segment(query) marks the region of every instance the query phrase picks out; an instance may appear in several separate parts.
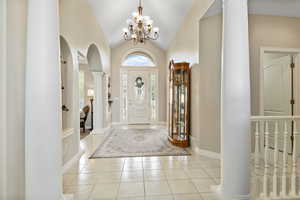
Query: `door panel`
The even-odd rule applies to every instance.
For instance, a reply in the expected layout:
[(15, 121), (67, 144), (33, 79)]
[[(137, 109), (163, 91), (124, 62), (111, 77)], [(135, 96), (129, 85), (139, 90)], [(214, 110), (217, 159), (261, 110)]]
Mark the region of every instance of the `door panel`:
[(149, 74), (148, 72), (138, 71), (133, 71), (129, 73), (128, 92), (128, 104), (129, 102), (128, 108), (129, 112), (128, 113), (128, 119), (129, 123), (139, 123), (148, 122), (150, 121), (149, 114), (150, 107), (149, 100)]
[(276, 59), (268, 65), (264, 67), (264, 114), (268, 116), (273, 115), (271, 116), (278, 115), (291, 115), (291, 108), (290, 104), (291, 96), (291, 71), (290, 67), (291, 61), (291, 56), (286, 56), (282, 58)]
[(120, 107), (121, 121), (131, 124), (146, 123), (152, 122), (157, 120), (158, 106), (158, 87), (157, 70), (121, 70), (121, 99), (122, 99)]
[[(264, 65), (264, 116), (286, 116), (291, 115), (291, 107), (290, 103), (291, 97), (291, 67), (290, 67), (292, 59), (290, 55), (286, 56), (280, 58), (274, 59)], [(283, 150), (283, 131), (284, 123), (279, 123), (279, 146), (280, 150)], [(270, 134), (270, 143), (271, 147), (274, 147), (274, 135), (275, 123), (270, 122), (269, 130)], [(288, 124), (289, 133), (291, 134), (291, 123)], [(291, 148), (291, 143), (289, 140), (288, 147), (289, 152)]]

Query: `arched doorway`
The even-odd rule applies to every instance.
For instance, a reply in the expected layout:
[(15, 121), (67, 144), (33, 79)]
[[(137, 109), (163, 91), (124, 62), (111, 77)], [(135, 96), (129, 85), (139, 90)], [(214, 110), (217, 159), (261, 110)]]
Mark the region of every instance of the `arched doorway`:
[(81, 127), (80, 138), (82, 139), (89, 135), (91, 129), (92, 129), (91, 108), (91, 98), (95, 99), (94, 98), (94, 78), (93, 73), (89, 70), (89, 66), (87, 62), (88, 61), (80, 63), (79, 64), (79, 102), (81, 114), (80, 113), (81, 123)]
[(60, 56), (61, 88), (61, 114), (62, 136), (62, 154), (63, 174), (70, 166), (70, 165), (76, 156), (80, 154), (79, 143), (79, 97), (78, 99), (79, 93), (78, 88), (75, 86), (78, 85), (78, 77), (77, 73), (78, 67), (78, 62), (74, 59), (77, 59), (77, 55), (74, 49), (72, 49), (66, 39), (62, 36), (60, 36)]
[(62, 112), (62, 128), (64, 132), (65, 132), (71, 129), (74, 129), (73, 106), (73, 59), (72, 55), (71, 50), (66, 40), (61, 36), (60, 38), (61, 58), (61, 84)]
[(154, 122), (158, 120), (158, 70), (155, 63), (155, 59), (149, 54), (141, 50), (136, 50), (128, 52), (121, 63), (120, 78), (120, 118), (123, 123), (133, 124), (148, 123)]
[(94, 94), (92, 98), (91, 105), (92, 109), (91, 110), (91, 121), (93, 132), (94, 133), (102, 133), (104, 121), (105, 112), (104, 105), (105, 100), (104, 89), (105, 91), (104, 82), (104, 77), (105, 73), (103, 71), (103, 67), (100, 53), (99, 49), (96, 44), (91, 44), (88, 49), (87, 56), (89, 71), (92, 72), (94, 81), (93, 84), (93, 92)]

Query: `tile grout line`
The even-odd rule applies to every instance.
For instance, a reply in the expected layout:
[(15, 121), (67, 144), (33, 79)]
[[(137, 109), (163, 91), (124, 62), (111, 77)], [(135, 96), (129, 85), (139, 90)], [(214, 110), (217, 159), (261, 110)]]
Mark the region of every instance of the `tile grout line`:
[[(164, 179), (170, 189), (170, 197), (174, 200), (175, 199), (175, 195), (188, 195), (197, 194), (202, 200), (205, 198), (201, 196), (203, 192), (201, 192), (200, 192), (196, 186), (196, 185), (192, 180), (193, 177), (189, 175), (188, 174), (187, 172), (188, 168), (184, 168), (185, 164), (184, 166), (181, 159), (180, 162), (180, 168), (172, 168), (172, 166), (167, 168), (166, 167), (162, 167), (164, 162), (160, 161), (159, 162), (162, 168), (158, 168), (152, 169), (152, 167), (145, 169), (146, 165), (146, 163), (153, 163), (150, 161), (146, 161), (142, 159), (142, 164), (141, 162), (143, 174), (142, 173), (143, 180), (144, 198), (145, 200), (147, 196), (146, 189), (146, 175), (145, 171), (148, 170), (158, 170), (162, 172), (164, 177)], [(173, 179), (176, 180), (188, 180), (195, 188), (197, 192), (198, 193), (188, 193), (176, 194), (172, 191), (170, 183), (172, 180), (167, 177), (165, 173), (169, 170), (183, 170), (183, 172), (187, 175), (187, 179)], [(214, 183), (218, 184), (217, 181), (217, 177), (213, 176), (208, 173), (207, 168), (205, 168), (199, 164), (200, 168), (196, 169), (201, 169), (207, 177), (199, 177), (194, 179), (209, 179), (213, 181)], [(117, 193), (115, 198), (117, 199), (121, 197), (119, 195), (120, 191), (120, 187), (122, 182), (122, 177), (125, 171), (124, 172), (125, 168), (126, 159), (124, 159), (123, 161), (122, 159), (122, 164), (120, 176), (120, 180), (118, 183)], [(92, 197), (92, 194), (95, 189), (97, 182), (94, 183), (96, 184), (82, 184), (85, 185), (91, 185), (91, 189), (87, 196), (90, 198)], [(87, 174), (88, 174), (93, 176), (101, 172), (91, 172), (93, 173), (88, 172)], [(156, 181), (161, 182), (164, 180), (160, 179), (154, 179), (148, 181)], [(86, 174), (87, 173), (82, 172), (80, 170), (79, 174)], [(87, 165), (83, 167), (83, 171), (87, 168)], [(157, 196), (169, 196), (169, 195), (163, 195), (161, 194)], [(204, 192), (205, 193), (210, 193), (208, 192)], [(148, 195), (151, 196), (153, 195)]]
[(142, 166), (143, 180), (144, 194), (144, 199), (146, 199), (146, 185), (145, 180), (144, 167), (144, 159), (142, 159)]
[(210, 175), (204, 167), (203, 168), (204, 172), (208, 175), (208, 177), (212, 179), (214, 183), (215, 182), (217, 184), (218, 184), (215, 179), (216, 178), (218, 177), (214, 177)]
[(96, 185), (95, 183), (92, 187), (92, 188), (89, 194), (87, 199), (89, 199), (87, 200), (91, 199), (92, 195), (93, 192), (96, 186)]
[(115, 200), (116, 199), (117, 200), (119, 197), (120, 188), (122, 181), (122, 176), (124, 171), (125, 159), (123, 161), (121, 173), (119, 182), (117, 191), (116, 196)]
[(167, 177), (164, 171), (163, 169), (163, 171), (166, 181), (171, 193), (172, 199), (175, 200), (174, 194), (172, 190), (171, 186)]

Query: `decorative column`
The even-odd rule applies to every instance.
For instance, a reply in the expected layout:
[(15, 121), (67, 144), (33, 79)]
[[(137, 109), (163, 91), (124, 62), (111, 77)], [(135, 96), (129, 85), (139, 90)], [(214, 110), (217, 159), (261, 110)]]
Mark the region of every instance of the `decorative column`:
[(27, 53), (25, 93), (25, 157), (26, 200), (58, 200), (61, 198), (62, 170), (61, 137), (62, 139), (61, 110), (61, 94), (60, 87), (61, 81), (60, 77), (59, 44), (59, 19), (58, 0), (28, 0)]
[(250, 110), (251, 106), (250, 97), (250, 80), (249, 57), (249, 44), (248, 21), (248, 4), (247, 0), (223, 0), (223, 52), (222, 75), (221, 119), (221, 140), (222, 162), (222, 178), (220, 191), (223, 198), (228, 199), (250, 199), (250, 150), (251, 146), (250, 129)]
[(103, 101), (104, 97), (103, 90), (103, 72), (93, 72), (94, 78), (94, 89), (95, 93), (94, 110), (94, 128), (93, 133), (96, 134), (102, 133), (103, 126), (103, 122), (104, 110)]

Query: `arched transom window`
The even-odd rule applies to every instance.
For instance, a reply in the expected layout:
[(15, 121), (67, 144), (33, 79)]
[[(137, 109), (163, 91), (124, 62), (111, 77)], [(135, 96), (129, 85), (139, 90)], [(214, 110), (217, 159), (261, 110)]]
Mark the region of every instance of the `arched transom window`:
[(140, 52), (135, 52), (130, 54), (123, 60), (122, 65), (123, 66), (130, 67), (154, 67), (155, 65), (152, 58), (148, 55), (144, 53)]

